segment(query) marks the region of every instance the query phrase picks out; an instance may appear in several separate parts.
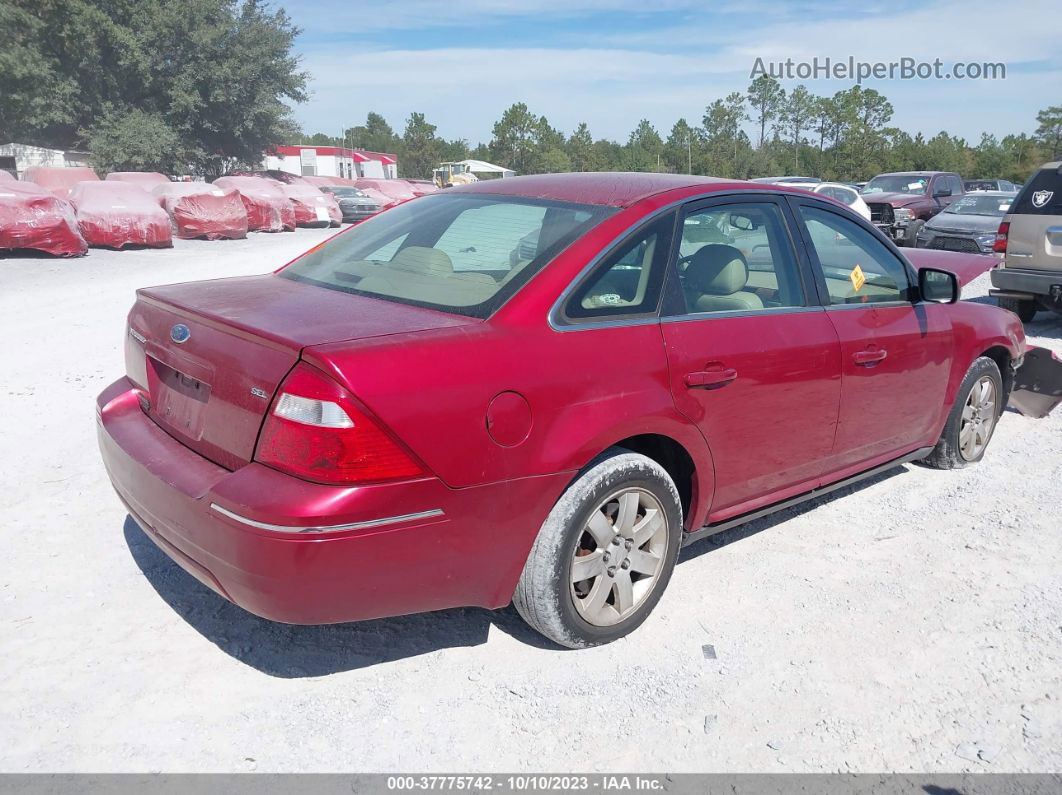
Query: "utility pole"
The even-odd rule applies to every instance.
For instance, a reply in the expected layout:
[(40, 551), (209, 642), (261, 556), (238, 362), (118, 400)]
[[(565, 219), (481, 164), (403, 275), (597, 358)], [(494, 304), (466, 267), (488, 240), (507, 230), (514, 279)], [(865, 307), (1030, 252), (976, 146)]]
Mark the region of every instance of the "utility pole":
[(691, 143), (691, 133), (687, 132), (687, 137), (688, 166), (687, 174), (692, 174), (692, 166)]

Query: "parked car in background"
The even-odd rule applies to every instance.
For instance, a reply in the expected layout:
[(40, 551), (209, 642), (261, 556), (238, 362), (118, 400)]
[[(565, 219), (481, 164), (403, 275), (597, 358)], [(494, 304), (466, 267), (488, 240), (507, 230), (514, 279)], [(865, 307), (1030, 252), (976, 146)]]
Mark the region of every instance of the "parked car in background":
[(1003, 254), (1002, 266), (992, 272), (991, 279), (995, 289), (990, 292), (997, 296), (1001, 306), (1015, 312), (1025, 323), (1032, 319), (1040, 308), (1062, 313), (1062, 160), (1045, 164), (1027, 181), (999, 225), (995, 250)]
[(395, 179), (360, 178), (354, 181), (355, 186), (364, 190), (373, 190), (388, 197), (392, 205), (411, 200), (419, 196), (405, 180)]
[(95, 181), (78, 182), (70, 191), (70, 202), (76, 213), (79, 231), (89, 246), (121, 249), (127, 246), (172, 247), (172, 231), (169, 217), (156, 198), (139, 186), (120, 181)]
[(22, 181), (32, 182), (45, 188), (61, 199), (68, 199), (72, 188), (81, 182), (92, 181), (100, 181), (98, 176), (93, 169), (86, 167), (44, 167), (34, 166), (26, 169), (21, 176)]
[(767, 177), (752, 179), (751, 182), (759, 184), (764, 184), (781, 185), (797, 187), (809, 187), (820, 183), (822, 180), (813, 177), (799, 176), (779, 176), (777, 177)]
[(980, 179), (976, 180), (968, 180), (964, 182), (965, 192), (999, 191), (1003, 192), (1016, 193), (1019, 187), (1018, 185), (1007, 180), (999, 179)]
[(342, 216), (342, 221), (350, 223), (358, 223), (378, 213), (381, 209), (380, 204), (361, 189), (349, 186), (323, 185), (320, 189), (331, 194), (337, 200)]
[(23, 250), (30, 249), (61, 257), (81, 256), (87, 252), (87, 244), (79, 230), (74, 210), (68, 201), (60, 198), (45, 188), (32, 182), (22, 182), (0, 176), (0, 255), (9, 250)]
[(281, 190), (293, 206), (296, 225), (300, 227), (316, 227), (339, 226), (342, 220), (342, 212), (334, 196), (310, 184), (303, 182), (299, 183), (278, 183)]
[(166, 176), (158, 172), (111, 172), (105, 177), (105, 181), (120, 181), (139, 186), (145, 190), (150, 191), (158, 185), (166, 185), (171, 183), (170, 179)]
[(1014, 193), (995, 191), (980, 191), (966, 194), (925, 223), (918, 233), (916, 243), (917, 247), (993, 255), (997, 229), (1002, 218), (1009, 209), (1015, 197)]
[(182, 239), (204, 238), (209, 240), (246, 238), (248, 231), (248, 218), (246, 208), (239, 192), (234, 188), (224, 188), (216, 183), (212, 184), (201, 182), (168, 182), (153, 187), (151, 193), (169, 216), (174, 235)]
[[(829, 197), (848, 206), (867, 220), (871, 220), (871, 211), (859, 193), (854, 187), (840, 183), (822, 182), (807, 188), (813, 192)], [(799, 185), (795, 187), (803, 187)]]
[(863, 189), (862, 194), (871, 212), (871, 221), (899, 245), (915, 246), (918, 232), (926, 222), (965, 192), (962, 178), (955, 172), (919, 171), (887, 173), (877, 176), (870, 180)]
[[(686, 544), (912, 460), (949, 470), (981, 461), (1005, 405), (1027, 395), (1021, 361), (1031, 353), (1017, 318), (990, 305), (959, 301), (957, 270), (983, 271), (984, 257), (917, 249), (905, 256), (861, 217), (832, 200), (787, 188), (681, 175), (612, 173), (544, 175), (482, 181), (399, 205), (315, 247), (276, 273), (142, 289), (128, 317), (125, 373), (98, 396), (96, 422), (101, 453), (113, 485), (136, 522), (177, 564), (222, 596), (269, 620), (304, 624), (342, 622), (460, 606), (515, 607), (531, 626), (558, 644), (582, 648), (612, 641), (636, 629), (656, 605)], [(534, 255), (511, 266), (511, 251), (533, 235)]]
[(215, 180), (213, 184), (224, 190), (236, 190), (240, 195), (247, 213), (249, 231), (275, 232), (294, 231), (296, 224), (294, 205), (286, 196), (277, 181), (267, 177), (234, 175), (221, 177)]

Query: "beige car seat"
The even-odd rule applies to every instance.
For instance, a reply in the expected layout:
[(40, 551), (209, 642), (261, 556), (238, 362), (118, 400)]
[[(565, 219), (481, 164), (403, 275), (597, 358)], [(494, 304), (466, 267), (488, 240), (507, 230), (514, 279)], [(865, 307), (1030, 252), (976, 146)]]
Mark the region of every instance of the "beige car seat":
[(737, 248), (728, 245), (710, 244), (704, 246), (694, 254), (685, 271), (685, 291), (689, 310), (696, 312), (754, 310), (765, 308), (761, 298), (753, 292), (745, 290), (748, 280), (748, 269), (745, 257)]

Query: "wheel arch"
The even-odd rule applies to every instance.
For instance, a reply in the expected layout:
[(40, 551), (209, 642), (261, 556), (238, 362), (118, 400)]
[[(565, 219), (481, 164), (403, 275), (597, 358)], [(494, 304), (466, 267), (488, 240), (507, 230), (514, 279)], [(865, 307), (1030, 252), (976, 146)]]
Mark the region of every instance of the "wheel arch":
[(1011, 366), (1012, 358), (1009, 350), (1002, 345), (993, 345), (979, 354), (979, 357), (986, 357), (992, 359), (997, 365), (1001, 374), (1003, 393), (1000, 403), (1000, 413), (1004, 410), (1013, 387), (1014, 379), (1014, 372)]

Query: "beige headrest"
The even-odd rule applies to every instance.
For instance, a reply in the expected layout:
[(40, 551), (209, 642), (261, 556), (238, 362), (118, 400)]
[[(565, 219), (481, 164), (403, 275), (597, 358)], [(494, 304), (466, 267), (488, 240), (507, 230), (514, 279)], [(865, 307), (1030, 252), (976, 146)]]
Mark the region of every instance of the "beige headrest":
[(392, 266), (421, 273), (434, 273), (446, 275), (454, 273), (451, 258), (444, 252), (433, 248), (418, 246), (409, 246), (400, 250), (391, 261)]
[(685, 271), (685, 282), (688, 289), (705, 294), (728, 295), (738, 292), (746, 286), (748, 278), (748, 269), (744, 255), (737, 249), (728, 245), (710, 244), (702, 247), (694, 254)]

